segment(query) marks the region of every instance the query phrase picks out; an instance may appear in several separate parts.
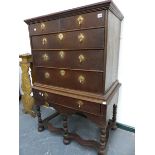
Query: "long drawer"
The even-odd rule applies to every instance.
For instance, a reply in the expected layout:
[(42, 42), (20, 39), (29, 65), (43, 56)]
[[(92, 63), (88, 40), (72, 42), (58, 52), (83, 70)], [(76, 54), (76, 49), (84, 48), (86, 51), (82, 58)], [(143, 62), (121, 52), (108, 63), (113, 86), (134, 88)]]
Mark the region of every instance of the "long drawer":
[(69, 50), (71, 51), (65, 51), (59, 50), (61, 51), (33, 51), (33, 62), (35, 66), (51, 67), (66, 68), (76, 69), (95, 70), (103, 70), (104, 51), (102, 50), (91, 50), (75, 51)]
[(34, 71), (36, 76), (35, 81), (35, 82), (43, 84), (50, 85), (67, 88), (71, 89), (84, 91), (98, 93), (102, 93), (103, 87), (103, 72), (85, 71), (77, 70), (61, 69), (53, 68), (35, 67), (35, 69)]
[(34, 24), (31, 24), (29, 27), (29, 31), (30, 35), (38, 35), (47, 33), (51, 33), (56, 32), (69, 30), (85, 28), (95, 27), (99, 27), (104, 26), (105, 12), (103, 11), (96, 11), (98, 12), (94, 12), (78, 15), (74, 16), (70, 16), (54, 20), (46, 21), (47, 22), (42, 22)]
[(98, 115), (100, 115), (101, 107), (102, 106), (98, 103), (91, 102), (82, 100), (80, 100), (73, 98), (64, 96), (51, 93), (42, 91), (35, 89), (33, 89), (33, 95), (36, 101), (43, 102), (38, 104), (48, 104), (52, 106), (52, 103), (61, 105), (67, 107), (72, 108), (77, 110), (86, 112), (91, 113)]
[(103, 49), (104, 47), (104, 28), (101, 28), (97, 29), (93, 29), (80, 31), (76, 31), (63, 33), (58, 33), (54, 34), (37, 36), (33, 36), (31, 37), (32, 49), (78, 49), (87, 48), (87, 49), (91, 48), (96, 49), (100, 48)]

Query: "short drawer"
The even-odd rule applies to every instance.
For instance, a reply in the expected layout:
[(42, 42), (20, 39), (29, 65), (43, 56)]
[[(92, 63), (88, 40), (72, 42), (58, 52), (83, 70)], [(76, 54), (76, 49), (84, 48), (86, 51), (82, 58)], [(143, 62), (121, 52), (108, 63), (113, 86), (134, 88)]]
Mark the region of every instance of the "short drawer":
[[(98, 115), (100, 114), (101, 105), (98, 103), (91, 102), (83, 100), (81, 100), (73, 98), (60, 95), (54, 94), (47, 92), (41, 91), (34, 89), (33, 90), (34, 98), (39, 101), (39, 99), (42, 103), (40, 104), (47, 104), (52, 105), (52, 103), (61, 105), (66, 107), (75, 109), (77, 110), (86, 112), (91, 113)], [(40, 99), (41, 98), (43, 99)]]
[(76, 31), (63, 33), (52, 34), (48, 35), (36, 36), (32, 36), (32, 48), (35, 49), (81, 49), (83, 48), (90, 49), (94, 48), (92, 49), (104, 48), (104, 28), (101, 28), (97, 29), (93, 29), (80, 31)]
[(59, 30), (59, 20), (52, 20), (50, 21), (37, 23), (35, 24), (31, 24), (29, 27), (29, 31), (30, 35), (38, 35), (46, 33), (58, 32)]
[(33, 62), (35, 66), (52, 67), (65, 68), (76, 69), (95, 70), (103, 70), (104, 51), (102, 50), (92, 50), (74, 51), (65, 51), (62, 50), (58, 51), (33, 51)]
[(103, 89), (103, 72), (85, 71), (75, 70), (63, 69), (49, 68), (39, 67), (35, 67), (35, 76), (36, 74), (35, 82), (43, 84), (50, 85), (67, 88), (76, 90), (80, 90), (90, 92), (98, 93), (102, 93)]
[(93, 12), (84, 14), (80, 14), (80, 15), (73, 16), (62, 18), (60, 20), (60, 30), (62, 31), (76, 29), (84, 28), (99, 27), (104, 26), (104, 20), (105, 12), (103, 11), (96, 11), (98, 12)]

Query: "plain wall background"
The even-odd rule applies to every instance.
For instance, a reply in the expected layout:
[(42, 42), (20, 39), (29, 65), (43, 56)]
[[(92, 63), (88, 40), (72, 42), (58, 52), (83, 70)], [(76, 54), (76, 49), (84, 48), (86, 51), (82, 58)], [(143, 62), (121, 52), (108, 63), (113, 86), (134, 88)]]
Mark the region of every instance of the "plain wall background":
[[(118, 122), (130, 125), (131, 126), (136, 127), (136, 138), (140, 140), (139, 149), (136, 149), (137, 154), (154, 154), (154, 142), (151, 143), (151, 139), (153, 140), (155, 128), (154, 122), (155, 114), (154, 106), (155, 102), (155, 81), (155, 40), (155, 25), (154, 21), (155, 17), (154, 0), (114, 0), (114, 2), (122, 12), (125, 18), (122, 24), (120, 55), (119, 68), (119, 80), (122, 84), (119, 97), (118, 118)], [(0, 2), (0, 61), (1, 69), (0, 80), (1, 110), (0, 114), (1, 122), (1, 129), (0, 136), (2, 141), (3, 147), (1, 147), (1, 154), (11, 154), (15, 151), (18, 155), (18, 147), (13, 146), (18, 144), (18, 134), (19, 130), (18, 119), (19, 114), (18, 110), (19, 80), (19, 54), (30, 52), (29, 36), (27, 26), (23, 21), (25, 19), (62, 10), (85, 5), (88, 4), (98, 2), (97, 0), (24, 0), (26, 1), (18, 0), (6, 0)], [(148, 142), (150, 142), (148, 148), (147, 146)], [(10, 149), (7, 149), (9, 145)]]

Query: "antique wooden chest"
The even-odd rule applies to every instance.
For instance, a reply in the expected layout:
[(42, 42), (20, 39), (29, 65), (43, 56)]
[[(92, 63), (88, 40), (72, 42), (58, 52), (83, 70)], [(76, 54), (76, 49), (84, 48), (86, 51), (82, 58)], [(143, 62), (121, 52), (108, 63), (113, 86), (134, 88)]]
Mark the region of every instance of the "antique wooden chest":
[[(69, 10), (47, 15), (25, 20), (29, 27), (29, 33), (33, 59), (33, 95), (37, 106), (38, 124), (38, 130), (42, 132), (45, 127), (52, 131), (63, 131), (64, 135), (64, 143), (68, 144), (72, 138), (76, 140), (80, 143), (87, 145), (95, 145), (98, 149), (98, 154), (103, 155), (105, 154), (105, 148), (108, 137), (109, 128), (116, 129), (116, 114), (118, 95), (120, 84), (117, 79), (118, 75), (118, 62), (120, 38), (121, 22), (124, 17), (112, 1), (105, 1), (103, 2)], [(73, 114), (81, 114), (97, 124), (101, 129), (101, 133), (100, 142), (98, 143), (94, 141), (88, 141), (84, 140), (77, 135), (68, 132), (67, 118)], [(56, 109), (57, 113), (43, 120), (41, 119), (40, 106), (46, 104)], [(57, 129), (47, 122), (51, 119), (59, 114), (64, 115), (63, 129)]]

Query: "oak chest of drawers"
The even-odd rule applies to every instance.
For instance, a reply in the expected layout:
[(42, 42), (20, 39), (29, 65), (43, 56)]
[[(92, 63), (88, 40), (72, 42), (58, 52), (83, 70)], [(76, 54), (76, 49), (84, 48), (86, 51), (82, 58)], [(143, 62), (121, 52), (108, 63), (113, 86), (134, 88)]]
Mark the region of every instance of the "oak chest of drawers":
[[(64, 143), (68, 144), (72, 138), (76, 140), (83, 145), (86, 141), (76, 137), (77, 136), (68, 132), (67, 118), (73, 114), (81, 114), (97, 124), (101, 129), (101, 137), (99, 143), (92, 141), (87, 141), (87, 145), (94, 145), (99, 149), (98, 154), (102, 155), (105, 154), (105, 148), (108, 137), (109, 128), (116, 129), (116, 112), (118, 96), (118, 92), (120, 85), (117, 79), (118, 75), (118, 67), (119, 47), (121, 23), (123, 16), (113, 2), (109, 1), (103, 2), (78, 8), (47, 15), (25, 20), (29, 27), (29, 31), (33, 60), (33, 95), (37, 106), (38, 124), (38, 130), (42, 132), (45, 127), (53, 131), (58, 130), (48, 123), (48, 120), (58, 115), (58, 113), (64, 116), (63, 124), (64, 128), (62, 129), (64, 133)], [(41, 119), (40, 106), (45, 104), (54, 107), (58, 112), (44, 120)]]

